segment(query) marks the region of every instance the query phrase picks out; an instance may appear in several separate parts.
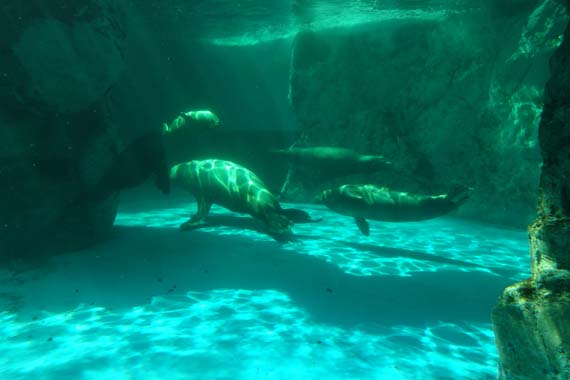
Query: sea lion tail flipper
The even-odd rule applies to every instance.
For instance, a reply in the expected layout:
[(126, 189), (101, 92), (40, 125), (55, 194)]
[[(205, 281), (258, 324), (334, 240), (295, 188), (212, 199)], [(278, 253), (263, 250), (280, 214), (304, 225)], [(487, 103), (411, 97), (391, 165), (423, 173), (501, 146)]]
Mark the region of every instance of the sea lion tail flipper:
[(454, 185), (446, 196), (447, 200), (457, 205), (458, 206), (462, 204), (468, 200), (470, 196), (470, 194), (473, 189), (468, 187), (464, 185)]
[(313, 219), (310, 214), (303, 210), (293, 208), (281, 209), (281, 214), (283, 215), (295, 223), (313, 223), (322, 221), (322, 218), (317, 219)]
[(370, 226), (368, 222), (362, 217), (356, 217), (354, 218), (357, 225), (360, 230), (365, 236), (369, 236), (370, 234)]

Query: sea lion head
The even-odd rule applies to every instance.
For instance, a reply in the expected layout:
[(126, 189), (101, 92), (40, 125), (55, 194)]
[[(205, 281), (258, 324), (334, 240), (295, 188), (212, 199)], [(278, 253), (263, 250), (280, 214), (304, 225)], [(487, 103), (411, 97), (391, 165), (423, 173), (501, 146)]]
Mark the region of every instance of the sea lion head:
[(321, 203), (327, 205), (327, 204), (331, 204), (337, 202), (341, 199), (341, 193), (338, 188), (334, 189), (327, 189), (323, 191), (314, 198), (315, 203)]
[(197, 172), (197, 162), (193, 161), (188, 161), (190, 162), (181, 163), (173, 166), (170, 170), (170, 178), (173, 182), (177, 183), (181, 183), (185, 182), (188, 183), (193, 183)]

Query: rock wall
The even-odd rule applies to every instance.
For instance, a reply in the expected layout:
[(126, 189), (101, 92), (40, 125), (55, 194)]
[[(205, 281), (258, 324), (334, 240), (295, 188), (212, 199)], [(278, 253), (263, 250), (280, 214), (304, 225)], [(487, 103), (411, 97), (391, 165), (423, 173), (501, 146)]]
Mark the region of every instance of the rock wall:
[[(538, 217), (529, 228), (531, 260), (531, 279), (515, 284), (505, 290), (493, 311), (493, 318), (496, 342), (500, 357), (499, 376), (500, 380), (570, 380), (570, 94), (570, 24), (566, 30), (564, 41), (551, 59), (551, 75), (545, 90), (545, 98), (539, 129), (539, 139), (543, 165), (540, 178), (538, 206)], [(570, 12), (570, 0), (567, 7)]]
[(17, 255), (27, 252), (39, 252), (53, 245), (54, 249), (73, 248), (99, 237), (110, 229), (116, 212), (116, 201), (111, 200), (102, 205), (87, 205), (77, 201), (84, 187), (97, 180), (111, 163), (113, 152), (120, 144), (106, 111), (106, 94), (117, 81), (123, 69), (124, 16), (118, 2), (102, 0), (24, 2), (17, 0), (5, 0), (0, 5), (0, 137), (0, 183), (6, 184), (0, 188), (0, 253)]
[(333, 145), (351, 148), (363, 153), (382, 154), (399, 165), (395, 170), (364, 178), (357, 176), (330, 181), (320, 178), (317, 172), (296, 167), (283, 194), (292, 199), (310, 199), (320, 188), (340, 182), (374, 182), (404, 190), (431, 193), (445, 192), (453, 183), (467, 184), (475, 189), (471, 201), (458, 212), (463, 216), (522, 227), (530, 222), (534, 214), (540, 159), (537, 143), (537, 128), (542, 102), (542, 89), (547, 79), (547, 59), (559, 43), (566, 18), (562, 3), (552, 0), (522, 2), (516, 7), (502, 7), (496, 1), (466, 12), (439, 17), (390, 20), (355, 28), (316, 32), (306, 31), (298, 35), (294, 44), (291, 65), (290, 99), (299, 131), (297, 145)]

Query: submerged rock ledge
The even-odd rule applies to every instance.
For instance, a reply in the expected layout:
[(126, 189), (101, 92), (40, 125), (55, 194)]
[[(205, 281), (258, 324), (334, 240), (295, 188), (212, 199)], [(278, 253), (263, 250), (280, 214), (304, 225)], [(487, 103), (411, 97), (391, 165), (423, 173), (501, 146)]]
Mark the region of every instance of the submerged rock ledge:
[[(493, 320), (497, 346), (500, 358), (499, 380), (570, 380), (570, 192), (570, 25), (566, 29), (563, 42), (551, 59), (551, 76), (545, 88), (545, 103), (539, 128), (539, 140), (542, 152), (543, 166), (540, 181), (538, 209), (538, 217), (529, 228), (531, 261), (531, 279), (509, 286), (503, 293), (493, 311)], [(567, 5), (570, 13), (570, 0)]]

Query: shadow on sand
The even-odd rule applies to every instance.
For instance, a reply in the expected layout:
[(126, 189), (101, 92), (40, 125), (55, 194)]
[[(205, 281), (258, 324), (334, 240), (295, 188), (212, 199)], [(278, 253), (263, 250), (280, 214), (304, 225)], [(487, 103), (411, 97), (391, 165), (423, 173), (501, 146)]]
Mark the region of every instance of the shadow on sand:
[[(345, 327), (404, 324), (422, 326), (427, 323), (445, 320), (479, 322), (488, 322), (491, 308), (502, 289), (510, 283), (509, 279), (482, 272), (449, 271), (433, 273), (418, 273), (410, 277), (390, 276), (354, 276), (317, 257), (292, 252), (283, 248), (282, 244), (272, 241), (257, 241), (237, 235), (219, 235), (202, 231), (181, 232), (173, 229), (118, 227), (114, 238), (94, 248), (52, 257), (49, 262), (34, 270), (38, 275), (26, 275), (14, 288), (1, 281), (0, 296), (22, 298), (18, 312), (24, 314), (42, 310), (60, 312), (72, 309), (81, 303), (98, 305), (118, 310), (148, 303), (151, 297), (169, 294), (183, 294), (188, 291), (207, 291), (217, 289), (273, 289), (288, 294), (296, 305), (304, 309), (318, 322)], [(400, 256), (419, 258), (469, 267), (470, 263), (435, 257), (424, 253), (345, 242), (355, 248), (373, 250), (396, 259)], [(262, 233), (264, 226), (251, 218), (216, 216), (211, 219), (212, 225), (234, 226)]]

